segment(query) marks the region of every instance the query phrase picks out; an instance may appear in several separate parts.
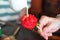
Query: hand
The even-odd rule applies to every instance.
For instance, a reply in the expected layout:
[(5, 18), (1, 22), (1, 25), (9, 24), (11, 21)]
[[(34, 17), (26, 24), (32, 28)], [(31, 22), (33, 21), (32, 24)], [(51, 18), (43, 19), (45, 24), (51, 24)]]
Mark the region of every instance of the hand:
[(24, 8), (20, 11), (19, 18), (20, 20), (22, 16), (24, 16), (27, 12), (27, 8), (26, 7)]
[(11, 40), (10, 37), (5, 37), (7, 38), (3, 38), (3, 40)]
[(52, 34), (52, 33), (58, 31), (56, 30), (60, 29), (59, 25), (60, 27), (60, 20), (56, 18), (49, 17), (45, 16), (42, 16), (40, 20), (39, 19), (40, 24), (38, 28), (38, 31), (42, 37), (43, 36), (46, 40), (48, 40), (48, 37), (53, 35)]
[(19, 16), (17, 20), (16, 19), (17, 23), (19, 20), (19, 24), (23, 15), (24, 16), (26, 14), (27, 10), (26, 6), (25, 8), (24, 8), (21, 10), (19, 15), (17, 16)]

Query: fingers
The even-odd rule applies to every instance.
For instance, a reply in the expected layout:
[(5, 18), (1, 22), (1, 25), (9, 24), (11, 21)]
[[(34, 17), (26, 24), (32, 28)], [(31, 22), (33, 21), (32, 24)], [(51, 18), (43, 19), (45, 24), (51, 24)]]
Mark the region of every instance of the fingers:
[(51, 34), (53, 33), (48, 33), (48, 35), (47, 33), (48, 37), (53, 35)]
[(53, 33), (48, 32), (44, 30), (42, 31), (38, 30), (40, 34), (44, 39), (48, 40), (48, 37), (53, 35), (51, 34)]
[(38, 29), (39, 34), (45, 39), (47, 40), (48, 38), (47, 34), (44, 33), (47, 33), (39, 30)]
[(43, 30), (43, 34), (41, 35), (45, 35), (43, 37), (47, 40), (48, 40), (48, 37), (53, 35), (52, 34), (51, 32), (46, 32), (48, 31)]
[(46, 24), (47, 26), (48, 21), (48, 17), (46, 16), (42, 16), (40, 20), (39, 19), (40, 24), (38, 28), (41, 36), (42, 36), (47, 40), (48, 40), (48, 36), (46, 32), (42, 30), (44, 29), (43, 28)]
[(52, 33), (57, 31), (58, 29), (59, 31), (59, 24), (58, 26), (57, 22), (53, 22), (51, 23), (43, 29), (46, 30), (44, 31), (51, 32)]
[(39, 25), (41, 29), (48, 23), (48, 17), (46, 16), (42, 16), (40, 20), (39, 19), (40, 24), (41, 25)]
[(4, 40), (12, 40), (8, 37), (6, 38), (2, 39)]
[(42, 16), (40, 20), (39, 19), (40, 24), (38, 28), (39, 28), (40, 32), (41, 37), (42, 36), (47, 40), (48, 40), (48, 37), (53, 35), (52, 34), (52, 33), (57, 31), (59, 29), (60, 23), (56, 18), (46, 17), (48, 16)]
[(24, 8), (20, 11), (19, 18), (20, 20), (22, 16), (26, 14), (26, 8)]
[[(48, 32), (48, 30), (50, 30), (50, 26), (48, 27), (47, 25), (49, 24), (50, 25), (50, 23), (49, 22), (51, 22), (52, 19), (50, 17), (44, 16), (41, 17), (41, 19), (39, 20), (40, 24), (38, 28), (40, 29), (40, 35), (43, 36), (46, 40), (48, 40), (48, 38), (49, 36), (52, 36), (52, 33)], [(47, 27), (46, 26), (47, 26)], [(46, 28), (45, 27), (46, 27)], [(52, 27), (51, 28), (52, 28)], [(44, 28), (44, 29), (43, 29)]]
[(40, 25), (39, 24), (40, 28), (46, 27), (45, 26), (55, 20), (54, 19), (54, 18), (49, 17), (45, 16), (42, 16), (40, 20), (39, 19)]
[(41, 16), (40, 21), (39, 19), (40, 25), (41, 27), (42, 25), (42, 27), (48, 23), (49, 22), (55, 21), (56, 19), (51, 17), (45, 16)]

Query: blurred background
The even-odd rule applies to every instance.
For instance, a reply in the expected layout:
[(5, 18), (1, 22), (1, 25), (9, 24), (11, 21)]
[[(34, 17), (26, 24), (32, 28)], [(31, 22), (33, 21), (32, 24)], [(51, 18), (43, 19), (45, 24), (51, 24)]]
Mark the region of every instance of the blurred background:
[[(42, 15), (46, 15), (51, 17), (56, 17), (60, 13), (60, 0), (25, 0), (21, 2), (21, 0), (19, 0), (20, 2), (18, 2), (18, 0), (17, 1), (18, 3), (20, 3), (24, 5), (22, 6), (23, 8), (21, 10), (16, 10), (14, 7), (15, 7), (19, 9), (19, 7), (22, 8), (18, 5), (18, 7), (16, 7), (16, 5), (13, 4), (12, 6), (13, 6), (13, 8), (10, 6), (10, 1), (9, 0), (0, 0), (0, 20), (6, 21), (6, 22), (8, 21), (9, 22), (13, 23), (13, 24), (16, 24), (16, 26), (13, 27), (12, 25), (10, 26), (10, 24), (7, 23), (6, 26), (2, 27), (3, 31), (4, 34), (6, 34), (6, 35), (12, 35), (13, 32), (14, 32), (18, 25), (22, 28), (20, 30), (16, 37), (17, 38), (17, 40), (44, 40), (44, 38), (42, 38), (40, 35), (34, 32), (27, 30), (27, 29), (23, 28), (21, 24), (19, 24), (16, 21), (18, 19), (21, 12), (23, 13), (21, 10), (23, 10), (24, 7), (26, 7), (26, 2), (28, 4), (28, 8), (30, 9), (28, 10), (30, 14), (34, 14), (39, 19)], [(60, 31), (58, 31), (56, 33), (53, 34), (56, 35), (60, 36)], [(14, 2), (15, 0), (11, 2)], [(25, 3), (24, 3), (25, 2)], [(14, 6), (13, 5), (14, 5)], [(25, 6), (24, 6), (25, 5)], [(14, 21), (15, 20), (15, 21)]]
[(31, 7), (29, 9), (29, 13), (31, 13), (37, 16), (40, 15), (38, 16), (45, 15), (53, 17), (57, 17), (55, 16), (60, 13), (60, 0), (31, 0), (31, 6), (30, 4)]

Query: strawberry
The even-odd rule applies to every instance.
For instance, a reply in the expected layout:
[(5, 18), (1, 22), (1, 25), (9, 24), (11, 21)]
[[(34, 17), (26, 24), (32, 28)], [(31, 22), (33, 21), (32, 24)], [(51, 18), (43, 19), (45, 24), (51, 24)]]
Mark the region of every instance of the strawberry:
[(37, 19), (34, 15), (30, 14), (29, 13), (27, 18), (27, 15), (24, 15), (21, 19), (21, 23), (23, 27), (29, 30), (33, 30), (35, 27), (37, 23)]

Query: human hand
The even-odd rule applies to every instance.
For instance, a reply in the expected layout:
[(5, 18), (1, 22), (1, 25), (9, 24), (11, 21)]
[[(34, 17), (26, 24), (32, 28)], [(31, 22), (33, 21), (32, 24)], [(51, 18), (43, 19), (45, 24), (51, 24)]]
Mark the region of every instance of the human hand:
[(10, 37), (5, 37), (7, 38), (3, 38), (3, 40), (11, 40)]
[(22, 16), (24, 16), (27, 12), (27, 8), (26, 7), (24, 8), (20, 11), (19, 18), (20, 20)]
[(60, 20), (56, 18), (49, 17), (45, 16), (42, 16), (40, 20), (39, 19), (40, 24), (38, 28), (38, 33), (42, 36), (47, 40), (48, 40), (48, 37), (53, 35), (52, 34), (52, 33), (58, 31), (56, 30), (60, 29)]

